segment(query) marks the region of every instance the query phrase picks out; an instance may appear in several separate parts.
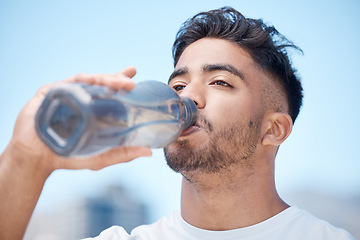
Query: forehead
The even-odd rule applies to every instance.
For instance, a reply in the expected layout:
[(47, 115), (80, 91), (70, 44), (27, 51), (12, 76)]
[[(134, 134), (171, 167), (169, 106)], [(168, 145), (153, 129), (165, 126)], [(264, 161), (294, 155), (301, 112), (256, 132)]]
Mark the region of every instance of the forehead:
[(175, 67), (175, 70), (186, 67), (190, 69), (194, 69), (199, 68), (205, 64), (229, 64), (237, 68), (242, 71), (245, 71), (245, 68), (255, 68), (251, 57), (248, 53), (235, 43), (226, 40), (220, 39), (207, 38), (203, 38), (189, 45), (184, 51), (181, 55)]
[(265, 72), (261, 71), (248, 52), (235, 43), (227, 40), (210, 38), (203, 38), (189, 45), (182, 53), (175, 67), (174, 73), (179, 73), (185, 69), (187, 74), (192, 75), (204, 74), (203, 68), (207, 65), (225, 65), (233, 67), (239, 72), (241, 72), (242, 78), (249, 86), (250, 88), (259, 90), (264, 81), (266, 82), (270, 79)]

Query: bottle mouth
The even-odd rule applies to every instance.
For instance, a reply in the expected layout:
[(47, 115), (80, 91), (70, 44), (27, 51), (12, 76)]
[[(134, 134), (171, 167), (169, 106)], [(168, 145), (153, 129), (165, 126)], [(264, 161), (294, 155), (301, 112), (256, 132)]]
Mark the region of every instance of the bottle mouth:
[(184, 127), (184, 129), (186, 129), (191, 126), (195, 124), (198, 116), (198, 112), (197, 107), (195, 103), (192, 99), (184, 97), (181, 97), (184, 103), (185, 109), (183, 113)]

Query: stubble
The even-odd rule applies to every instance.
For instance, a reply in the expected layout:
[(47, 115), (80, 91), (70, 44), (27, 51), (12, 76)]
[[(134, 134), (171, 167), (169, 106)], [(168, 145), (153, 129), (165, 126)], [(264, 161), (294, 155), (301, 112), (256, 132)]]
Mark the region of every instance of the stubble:
[(164, 149), (165, 156), (168, 166), (176, 172), (179, 172), (186, 175), (186, 173), (196, 171), (201, 171), (205, 173), (218, 173), (229, 170), (234, 165), (239, 165), (244, 168), (250, 169), (253, 165), (252, 157), (256, 149), (259, 137), (259, 133), (260, 123), (262, 118), (258, 117), (245, 123), (237, 123), (229, 125), (220, 129), (213, 128), (213, 124), (201, 115), (199, 122), (201, 122), (203, 127), (207, 130), (209, 137), (208, 141), (200, 142), (195, 144), (187, 139), (177, 140), (171, 148), (172, 150), (168, 147)]

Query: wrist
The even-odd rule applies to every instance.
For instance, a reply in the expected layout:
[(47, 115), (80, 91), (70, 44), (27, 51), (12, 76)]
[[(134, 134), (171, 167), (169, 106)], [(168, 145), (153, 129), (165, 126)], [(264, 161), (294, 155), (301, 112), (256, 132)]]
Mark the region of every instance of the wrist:
[(51, 169), (44, 159), (38, 158), (34, 153), (28, 152), (13, 141), (9, 143), (9, 144), (5, 150), (0, 156), (0, 213), (0, 239), (22, 239), (31, 216), (39, 198), (46, 180), (52, 171)]
[(6, 148), (1, 157), (1, 162), (7, 165), (10, 171), (14, 171), (20, 174), (25, 175), (31, 176), (33, 178), (41, 179), (46, 180), (54, 170), (52, 162), (51, 156), (46, 157), (46, 151), (41, 150), (35, 151), (32, 149), (27, 149), (27, 147), (22, 145), (22, 144), (12, 140)]

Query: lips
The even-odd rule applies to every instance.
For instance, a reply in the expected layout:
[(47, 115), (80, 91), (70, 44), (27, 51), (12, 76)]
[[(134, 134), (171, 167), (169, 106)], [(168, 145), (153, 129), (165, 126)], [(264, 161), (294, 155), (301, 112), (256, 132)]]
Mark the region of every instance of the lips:
[(182, 132), (180, 136), (182, 137), (187, 136), (200, 130), (201, 128), (196, 124), (194, 125), (189, 127)]

